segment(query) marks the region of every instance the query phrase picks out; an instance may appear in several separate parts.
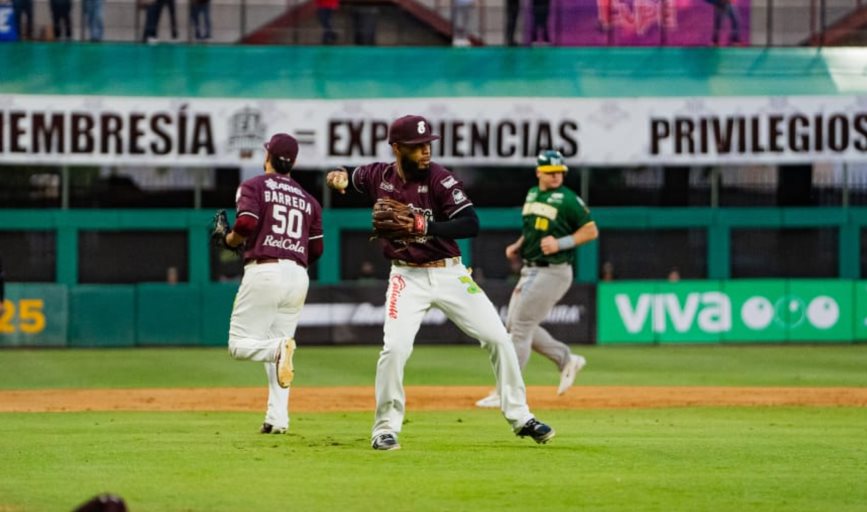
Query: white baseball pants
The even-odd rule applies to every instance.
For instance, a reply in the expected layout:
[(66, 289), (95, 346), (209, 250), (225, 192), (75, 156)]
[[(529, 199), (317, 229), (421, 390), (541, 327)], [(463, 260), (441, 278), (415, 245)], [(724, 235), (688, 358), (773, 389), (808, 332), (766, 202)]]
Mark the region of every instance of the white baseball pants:
[(513, 344), (494, 306), (486, 295), (472, 280), (465, 266), (459, 263), (442, 268), (418, 268), (393, 265), (386, 294), (386, 315), (384, 327), (384, 345), (378, 362), (375, 385), (376, 391), (376, 410), (372, 437), (385, 433), (400, 433), (405, 413), (405, 396), (403, 384), (404, 368), (413, 348), (414, 339), (420, 327), (423, 316), (432, 307), (437, 307), (466, 334), (476, 339), (488, 351), (496, 380), (496, 385), (501, 401), (501, 410), (514, 431), (518, 431), (533, 416), (527, 406), (526, 391)]
[(259, 264), (251, 263), (245, 266), (244, 275), (234, 303), (229, 330), (229, 352), (233, 358), (264, 362), (269, 385), (269, 396), (265, 421), (277, 428), (289, 428), (288, 403), (289, 389), (281, 388), (277, 382), (275, 363), (281, 341), (294, 336), (309, 287), (309, 278), (306, 269), (289, 260), (281, 260), (274, 263)]

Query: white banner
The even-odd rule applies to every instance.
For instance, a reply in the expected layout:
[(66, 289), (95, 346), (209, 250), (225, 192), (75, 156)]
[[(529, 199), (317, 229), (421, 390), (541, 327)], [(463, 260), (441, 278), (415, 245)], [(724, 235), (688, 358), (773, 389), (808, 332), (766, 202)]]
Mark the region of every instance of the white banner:
[(299, 168), (315, 168), (392, 160), (386, 137), (390, 121), (407, 113), (426, 115), (442, 139), (433, 145), (434, 160), (446, 165), (531, 165), (539, 149), (560, 148), (571, 166), (629, 166), (655, 164), (679, 165), (745, 163), (807, 163), (815, 161), (867, 162), (867, 97), (844, 96), (660, 98), (598, 99), (562, 98), (461, 98), (322, 100), (264, 100), (0, 95), (0, 164), (228, 166), (257, 164), (263, 157), (262, 143), (274, 132), (292, 133), (300, 143)]

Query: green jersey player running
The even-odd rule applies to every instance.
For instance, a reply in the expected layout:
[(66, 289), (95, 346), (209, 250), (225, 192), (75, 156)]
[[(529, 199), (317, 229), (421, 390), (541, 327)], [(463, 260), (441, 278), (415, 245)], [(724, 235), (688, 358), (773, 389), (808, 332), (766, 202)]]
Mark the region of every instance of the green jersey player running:
[[(599, 233), (588, 208), (577, 194), (563, 185), (567, 168), (559, 151), (547, 150), (538, 155), (536, 171), (538, 186), (529, 189), (523, 208), (522, 236), (506, 248), (505, 253), (508, 259), (520, 258), (524, 261), (520, 278), (511, 296), (506, 325), (515, 346), (521, 370), (526, 366), (532, 349), (545, 356), (557, 365), (560, 371), (558, 394), (562, 395), (571, 387), (577, 374), (587, 364), (584, 357), (572, 353), (567, 344), (553, 338), (540, 324), (568, 290), (573, 280), (572, 262), (575, 258), (575, 248), (596, 239)], [(495, 389), (490, 395), (476, 402), (477, 407), (500, 407), (500, 398)]]

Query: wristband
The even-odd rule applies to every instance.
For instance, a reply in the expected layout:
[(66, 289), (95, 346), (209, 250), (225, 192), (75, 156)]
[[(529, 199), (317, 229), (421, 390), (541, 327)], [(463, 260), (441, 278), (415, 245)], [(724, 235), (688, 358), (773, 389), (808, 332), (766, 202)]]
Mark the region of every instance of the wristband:
[(571, 235), (568, 235), (563, 237), (556, 239), (558, 246), (558, 251), (563, 251), (571, 249), (576, 246), (574, 239)]
[(418, 233), (423, 235), (427, 233), (428, 222), (423, 214), (416, 213), (413, 217), (413, 232)]

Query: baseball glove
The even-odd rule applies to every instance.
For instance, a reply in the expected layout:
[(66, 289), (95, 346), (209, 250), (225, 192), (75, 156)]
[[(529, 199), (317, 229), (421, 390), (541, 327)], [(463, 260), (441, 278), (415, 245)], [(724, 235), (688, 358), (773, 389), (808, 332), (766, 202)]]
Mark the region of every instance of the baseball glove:
[(226, 237), (231, 230), (228, 221), (227, 215), (225, 209), (220, 209), (214, 215), (211, 226), (211, 241), (214, 246), (220, 249), (228, 250), (240, 254), (243, 250), (243, 244), (235, 247), (230, 247), (226, 242)]
[(374, 205), (372, 214), (373, 236), (392, 240), (413, 238), (425, 234), (427, 230), (427, 222), (423, 214), (417, 213), (408, 205), (391, 198), (379, 198)]

